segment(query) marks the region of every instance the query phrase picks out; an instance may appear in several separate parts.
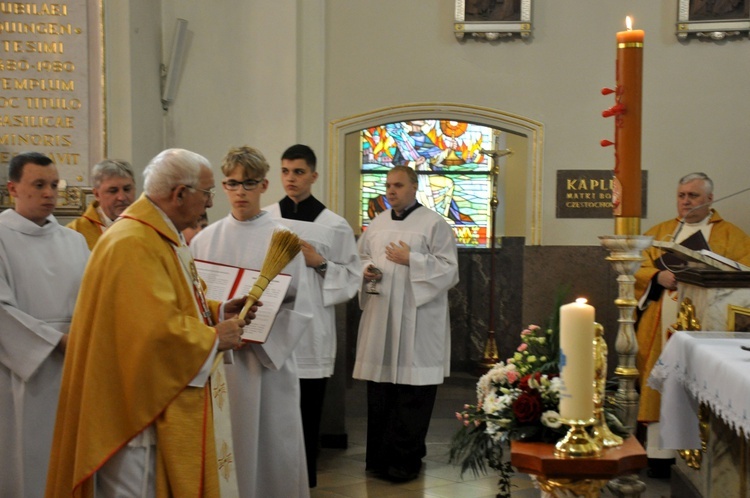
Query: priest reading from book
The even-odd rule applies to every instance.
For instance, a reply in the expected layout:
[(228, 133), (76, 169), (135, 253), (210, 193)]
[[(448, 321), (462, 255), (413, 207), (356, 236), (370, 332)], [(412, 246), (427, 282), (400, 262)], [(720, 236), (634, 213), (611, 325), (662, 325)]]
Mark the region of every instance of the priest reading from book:
[[(309, 497), (304, 441), (300, 409), (300, 390), (294, 351), (303, 334), (310, 333), (313, 314), (321, 312), (312, 306), (310, 298), (312, 292), (306, 270), (304, 257), (300, 252), (280, 273), (291, 275), (291, 283), (266, 340), (262, 343), (249, 343), (232, 353), (234, 363), (226, 367), (227, 383), (240, 496), (249, 498), (278, 497)], [(190, 248), (195, 259), (261, 271), (275, 229), (289, 230), (261, 208), (261, 197), (268, 187), (269, 164), (262, 153), (253, 147), (243, 146), (229, 150), (220, 166), (225, 177), (222, 186), (231, 206), (231, 213), (201, 231), (191, 242)]]
[[(229, 415), (225, 400), (216, 399), (225, 387), (221, 352), (241, 346), (240, 334), (247, 321), (231, 317), (241, 311), (246, 299), (237, 299), (223, 303), (206, 300), (192, 257), (180, 231), (194, 224), (212, 203), (215, 183), (209, 162), (201, 155), (182, 149), (167, 149), (156, 156), (144, 170), (144, 194), (123, 212), (120, 219), (99, 238), (85, 271), (71, 327), (46, 489), (47, 498), (107, 496), (192, 497), (237, 496), (236, 477), (227, 462), (232, 457)], [(255, 318), (254, 309), (246, 318)]]
[[(673, 452), (659, 450), (658, 426), (660, 406), (660, 393), (648, 387), (647, 380), (663, 348), (662, 334), (676, 319), (678, 310), (677, 295), (677, 283), (673, 270), (683, 263), (676, 257), (656, 247), (651, 247), (642, 253), (645, 260), (636, 275), (635, 297), (639, 300), (638, 308), (640, 315), (637, 325), (638, 354), (637, 359), (641, 389), (638, 422), (648, 425), (647, 447), (652, 476), (666, 475)], [(644, 234), (653, 236), (655, 241), (671, 241), (696, 251), (707, 249), (719, 255), (744, 264), (750, 263), (750, 237), (736, 226), (725, 220), (711, 206), (713, 199), (713, 182), (705, 173), (690, 173), (679, 180), (677, 191), (677, 217), (658, 224)]]

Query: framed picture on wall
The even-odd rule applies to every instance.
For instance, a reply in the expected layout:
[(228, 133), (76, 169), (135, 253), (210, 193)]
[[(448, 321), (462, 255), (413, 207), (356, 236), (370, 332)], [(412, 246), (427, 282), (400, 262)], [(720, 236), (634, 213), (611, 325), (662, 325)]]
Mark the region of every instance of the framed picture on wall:
[(727, 330), (738, 332), (750, 332), (750, 309), (732, 305), (729, 305), (728, 310)]
[(483, 38), (489, 40), (517, 36), (527, 38), (531, 32), (531, 0), (455, 0), (455, 14), (454, 33), (459, 40), (464, 38), (467, 32), (476, 38)]
[(745, 32), (750, 31), (750, 0), (679, 0), (678, 9), (677, 28), (676, 32), (679, 39), (685, 39), (690, 35), (694, 35), (700, 38), (707, 38), (715, 40), (722, 40), (727, 37), (738, 36)]

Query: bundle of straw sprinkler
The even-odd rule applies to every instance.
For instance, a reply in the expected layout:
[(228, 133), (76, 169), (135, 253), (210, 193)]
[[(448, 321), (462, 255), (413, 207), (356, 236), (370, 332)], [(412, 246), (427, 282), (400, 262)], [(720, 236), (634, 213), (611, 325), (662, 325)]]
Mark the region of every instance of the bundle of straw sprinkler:
[(298, 236), (294, 233), (288, 230), (282, 229), (278, 229), (273, 232), (269, 246), (258, 277), (248, 294), (247, 300), (240, 313), (239, 318), (244, 320), (246, 315), (251, 307), (258, 301), (265, 290), (269, 282), (275, 278), (279, 273), (301, 250), (301, 242)]

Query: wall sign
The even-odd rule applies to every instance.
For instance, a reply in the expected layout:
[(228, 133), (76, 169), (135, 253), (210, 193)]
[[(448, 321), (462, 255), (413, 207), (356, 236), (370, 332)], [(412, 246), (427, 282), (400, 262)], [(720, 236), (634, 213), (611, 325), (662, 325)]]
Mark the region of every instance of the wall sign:
[[(612, 170), (557, 170), (557, 177), (556, 218), (613, 218), (612, 199), (612, 190), (614, 179)], [(647, 217), (647, 171), (642, 171), (642, 218)]]

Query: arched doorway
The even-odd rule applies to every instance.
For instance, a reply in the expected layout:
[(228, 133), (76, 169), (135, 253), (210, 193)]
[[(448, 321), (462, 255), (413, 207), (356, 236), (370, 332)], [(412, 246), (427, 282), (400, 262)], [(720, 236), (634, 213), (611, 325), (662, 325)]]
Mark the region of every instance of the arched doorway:
[(447, 103), (443, 104), (415, 104), (384, 108), (336, 120), (329, 123), (329, 151), (330, 167), (326, 178), (329, 208), (344, 215), (354, 228), (358, 226), (358, 213), (360, 198), (359, 179), (361, 160), (359, 145), (359, 132), (363, 129), (394, 122), (421, 119), (440, 119), (472, 122), (500, 130), (507, 134), (506, 146), (514, 152), (508, 158), (505, 169), (497, 183), (504, 191), (505, 206), (498, 208), (497, 235), (524, 236), (527, 245), (538, 245), (541, 241), (541, 170), (543, 146), (543, 124), (528, 118), (488, 108)]

